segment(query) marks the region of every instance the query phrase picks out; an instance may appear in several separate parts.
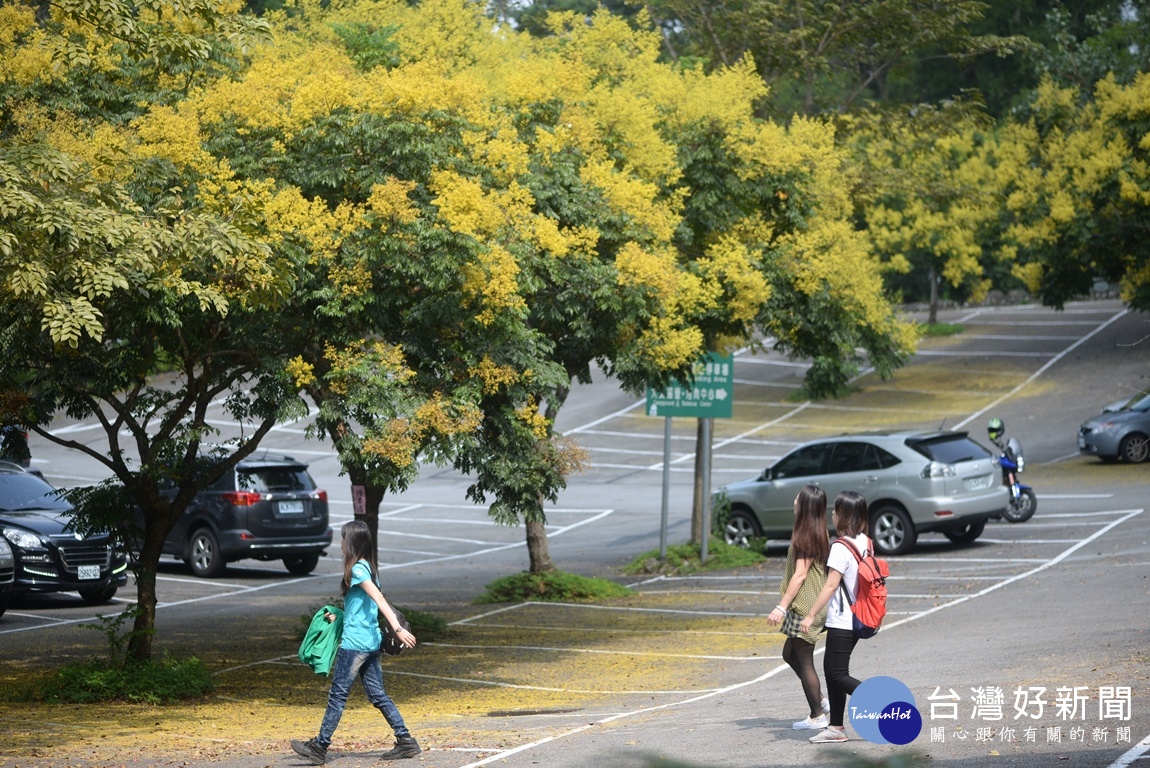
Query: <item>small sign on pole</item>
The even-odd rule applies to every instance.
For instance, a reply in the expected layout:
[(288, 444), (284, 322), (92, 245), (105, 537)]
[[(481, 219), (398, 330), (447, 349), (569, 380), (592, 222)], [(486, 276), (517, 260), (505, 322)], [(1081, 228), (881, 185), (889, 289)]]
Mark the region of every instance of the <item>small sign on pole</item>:
[(646, 415), (665, 417), (662, 508), (660, 534), (660, 558), (665, 560), (668, 515), (671, 425), (671, 418), (677, 416), (703, 419), (704, 437), (700, 455), (695, 459), (703, 464), (703, 537), (699, 558), (705, 562), (707, 557), (707, 541), (710, 522), (710, 449), (714, 418), (733, 418), (734, 356), (709, 353), (694, 368), (693, 385), (689, 386), (674, 380), (663, 390), (648, 388), (646, 399)]
[(734, 379), (733, 355), (721, 355), (709, 352), (706, 357), (695, 366), (693, 386), (673, 380), (664, 390), (647, 389), (646, 412), (649, 416), (711, 418), (732, 418)]
[(361, 485), (352, 485), (352, 492), (353, 509), (355, 517), (366, 515), (366, 494), (365, 487)]

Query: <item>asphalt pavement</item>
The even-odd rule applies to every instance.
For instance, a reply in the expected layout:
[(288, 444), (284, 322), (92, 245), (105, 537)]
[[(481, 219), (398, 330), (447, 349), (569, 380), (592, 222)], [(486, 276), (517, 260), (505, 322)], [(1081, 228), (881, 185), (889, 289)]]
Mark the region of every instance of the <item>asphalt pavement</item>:
[[(864, 375), (855, 394), (835, 402), (807, 404), (787, 400), (805, 369), (774, 354), (736, 357), (735, 418), (716, 424), (714, 484), (755, 474), (795, 445), (812, 437), (886, 425), (967, 428), (981, 441), (986, 419), (998, 415), (1027, 449), (1028, 479), (1038, 492), (1039, 512), (1025, 524), (993, 523), (976, 544), (960, 548), (940, 536), (924, 536), (916, 553), (892, 560), (891, 613), (877, 638), (860, 642), (851, 664), (856, 677), (891, 676), (910, 690), (922, 722), (919, 736), (907, 745), (871, 743), (854, 732), (845, 744), (813, 745), (790, 725), (804, 714), (798, 681), (777, 656), (777, 641), (762, 620), (776, 601), (781, 557), (762, 568), (675, 579), (620, 576), (620, 565), (659, 545), (663, 421), (645, 416), (639, 399), (604, 381), (574, 390), (557, 426), (589, 450), (591, 463), (548, 512), (550, 548), (559, 568), (629, 583), (637, 597), (605, 606), (475, 606), (470, 601), (492, 579), (527, 567), (521, 529), (492, 526), (482, 510), (464, 502), (467, 479), (434, 466), (404, 495), (384, 500), (380, 558), (390, 590), (406, 605), (436, 611), (454, 621), (461, 636), (388, 666), (392, 679), (461, 692), (450, 706), (400, 700), (414, 732), (434, 734), (413, 764), (438, 768), (644, 766), (663, 760), (696, 766), (845, 765), (856, 759), (881, 761), (921, 756), (934, 766), (1150, 766), (1150, 623), (1150, 514), (1145, 508), (1148, 466), (1105, 465), (1076, 455), (1077, 424), (1140, 383), (1149, 371), (1150, 319), (1111, 302), (1072, 303), (1063, 314), (1036, 306), (953, 311), (943, 318), (968, 327), (962, 336), (926, 342), (911, 364), (886, 382)], [(300, 609), (333, 592), (337, 562), (329, 556), (311, 579), (292, 579), (274, 564), (238, 563), (221, 580), (196, 580), (174, 562), (161, 573), (161, 638), (174, 648), (195, 642), (203, 622), (258, 621)], [(63, 597), (14, 606), (0, 620), (0, 656), (7, 664), (49, 646), (57, 659), (90, 653), (74, 626), (93, 614), (76, 600)], [(286, 747), (288, 734), (267, 733), (270, 750), (220, 749), (198, 758), (184, 751), (84, 760), (81, 751), (37, 756), (0, 749), (2, 766), (211, 764), (237, 768), (303, 765)], [(269, 447), (305, 457), (332, 500), (333, 526), (351, 517), (350, 492), (328, 447), (302, 440), (304, 424), (285, 425), (267, 440)], [(673, 421), (669, 540), (680, 544), (689, 532), (695, 422)], [(93, 462), (33, 442), (37, 466), (57, 485), (91, 482), (104, 476)], [(347, 767), (377, 764), (379, 752), (339, 741), (329, 763)], [(98, 442), (89, 425), (62, 421), (58, 429)], [(11, 708), (0, 716), (0, 739), (14, 717)], [(514, 694), (493, 702), (493, 683)]]

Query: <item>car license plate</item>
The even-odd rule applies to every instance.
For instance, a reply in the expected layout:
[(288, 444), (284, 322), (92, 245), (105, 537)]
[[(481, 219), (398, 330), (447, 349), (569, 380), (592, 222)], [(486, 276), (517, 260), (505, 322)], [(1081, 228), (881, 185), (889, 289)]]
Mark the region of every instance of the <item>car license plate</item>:
[(100, 567), (95, 565), (82, 565), (78, 567), (78, 578), (81, 580), (94, 580), (100, 578)]
[(304, 505), (302, 501), (282, 501), (278, 503), (278, 510), (280, 514), (302, 514), (304, 510)]
[(1085, 447), (1085, 441), (1084, 437), (1080, 434), (1078, 437), (1078, 445), (1080, 449), (1086, 448)]
[(991, 487), (993, 483), (993, 475), (985, 475), (966, 479), (965, 482), (967, 489), (972, 491), (981, 490)]

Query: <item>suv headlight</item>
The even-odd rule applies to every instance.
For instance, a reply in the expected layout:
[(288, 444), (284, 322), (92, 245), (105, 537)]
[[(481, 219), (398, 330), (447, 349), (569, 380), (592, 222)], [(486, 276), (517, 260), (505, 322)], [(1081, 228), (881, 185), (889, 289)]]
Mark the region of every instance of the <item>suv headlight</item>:
[(44, 545), (40, 537), (31, 532), (17, 528), (3, 528), (3, 534), (6, 539), (18, 548), (26, 550), (35, 549), (43, 549)]
[(952, 465), (939, 462), (932, 462), (922, 469), (920, 476), (924, 479), (951, 477), (957, 476), (957, 469)]

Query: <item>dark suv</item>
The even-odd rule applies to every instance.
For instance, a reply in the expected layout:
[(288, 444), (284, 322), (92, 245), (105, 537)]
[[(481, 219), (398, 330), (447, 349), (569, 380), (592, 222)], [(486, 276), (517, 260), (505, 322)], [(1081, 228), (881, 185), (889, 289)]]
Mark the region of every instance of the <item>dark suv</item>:
[(104, 603), (110, 601), (118, 589), (127, 583), (127, 559), (109, 534), (83, 536), (72, 529), (71, 507), (52, 486), (39, 477), (12, 463), (0, 461), (0, 533), (11, 551), (11, 561), (0, 550), (0, 581), (4, 580), (5, 563), (11, 562), (13, 574), (11, 589), (14, 594), (77, 591), (87, 603)]
[(326, 491), (317, 488), (305, 464), (291, 457), (262, 454), (244, 460), (196, 497), (166, 539), (163, 552), (184, 560), (196, 576), (214, 577), (223, 573), (228, 562), (249, 558), (264, 560), (281, 559), (290, 573), (303, 576), (312, 572), (332, 540)]

